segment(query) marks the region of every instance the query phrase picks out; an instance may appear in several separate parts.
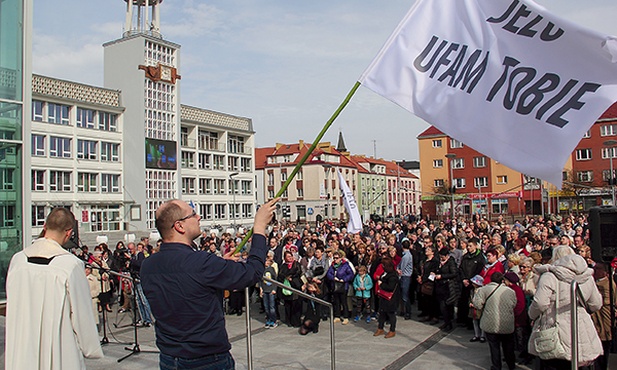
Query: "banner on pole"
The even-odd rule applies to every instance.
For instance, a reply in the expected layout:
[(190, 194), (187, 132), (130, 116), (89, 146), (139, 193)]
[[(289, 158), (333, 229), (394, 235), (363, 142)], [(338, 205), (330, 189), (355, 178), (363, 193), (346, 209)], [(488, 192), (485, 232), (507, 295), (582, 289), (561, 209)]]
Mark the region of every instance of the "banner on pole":
[(362, 223), (360, 215), (356, 201), (353, 193), (346, 182), (342, 175), (340, 171), (337, 171), (339, 181), (340, 189), (341, 190), (345, 207), (349, 216), (349, 221), (347, 227), (347, 232), (354, 234), (362, 231)]
[(359, 79), (361, 84), (418, 116), (453, 138), (521, 173), (546, 180), (557, 186), (561, 186), (563, 166), (585, 133), (609, 106), (617, 100), (617, 38), (586, 29), (552, 14), (531, 0), (418, 0)]

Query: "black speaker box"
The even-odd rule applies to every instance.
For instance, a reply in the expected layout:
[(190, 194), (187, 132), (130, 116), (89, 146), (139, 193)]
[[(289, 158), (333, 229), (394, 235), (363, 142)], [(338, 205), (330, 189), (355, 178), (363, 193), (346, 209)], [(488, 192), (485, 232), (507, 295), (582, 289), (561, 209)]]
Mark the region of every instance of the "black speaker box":
[(597, 262), (611, 262), (617, 255), (617, 207), (613, 206), (601, 206), (591, 208), (589, 217), (590, 239), (590, 245), (592, 253), (592, 258)]

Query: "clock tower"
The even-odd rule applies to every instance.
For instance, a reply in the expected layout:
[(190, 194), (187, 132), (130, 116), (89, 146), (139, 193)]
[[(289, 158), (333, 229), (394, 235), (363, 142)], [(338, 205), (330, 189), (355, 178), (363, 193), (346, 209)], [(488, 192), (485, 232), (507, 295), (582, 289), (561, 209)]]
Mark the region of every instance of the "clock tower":
[(160, 7), (163, 0), (124, 0), (126, 4), (126, 15), (125, 28), (121, 38), (104, 44), (104, 87), (122, 91), (122, 104), (126, 110), (124, 114), (123, 150), (122, 157), (126, 203), (130, 206), (130, 213), (126, 209), (124, 217), (127, 224), (127, 230), (145, 231), (154, 229), (155, 211), (162, 202), (174, 198), (179, 198), (179, 149), (178, 142), (180, 134), (180, 45), (164, 40), (160, 27)]

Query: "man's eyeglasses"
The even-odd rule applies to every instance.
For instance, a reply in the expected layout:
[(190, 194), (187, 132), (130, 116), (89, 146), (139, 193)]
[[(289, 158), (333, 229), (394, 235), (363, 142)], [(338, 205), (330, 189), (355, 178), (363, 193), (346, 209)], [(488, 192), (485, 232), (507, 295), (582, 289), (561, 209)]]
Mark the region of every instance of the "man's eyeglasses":
[(184, 221), (188, 219), (196, 216), (197, 214), (195, 210), (193, 210), (192, 213), (182, 218), (177, 220), (172, 224), (172, 228), (173, 228), (176, 222)]

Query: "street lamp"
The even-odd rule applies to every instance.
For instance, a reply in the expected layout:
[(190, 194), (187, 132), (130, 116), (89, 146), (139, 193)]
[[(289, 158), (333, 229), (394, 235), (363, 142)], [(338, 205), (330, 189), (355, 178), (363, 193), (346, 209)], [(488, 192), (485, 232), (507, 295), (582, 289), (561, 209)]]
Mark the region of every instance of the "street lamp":
[(615, 180), (613, 162), (613, 158), (615, 153), (615, 147), (617, 144), (617, 140), (608, 140), (603, 142), (603, 145), (610, 148), (611, 149), (610, 154), (610, 170), (609, 185), (611, 186), (612, 200), (612, 205), (615, 206)]
[(444, 156), (449, 159), (450, 159), (450, 170), (451, 200), (451, 211), (452, 215), (451, 218), (453, 224), (454, 222), (455, 217), (454, 204), (454, 188), (453, 167), (454, 159), (456, 158), (456, 154), (452, 153), (449, 153)]
[(234, 228), (235, 230), (236, 220), (236, 197), (235, 199), (236, 190), (235, 181), (232, 179), (240, 173), (238, 172), (234, 172), (230, 174), (229, 175), (230, 183), (232, 190), (233, 203), (232, 204), (233, 209), (232, 214)]

